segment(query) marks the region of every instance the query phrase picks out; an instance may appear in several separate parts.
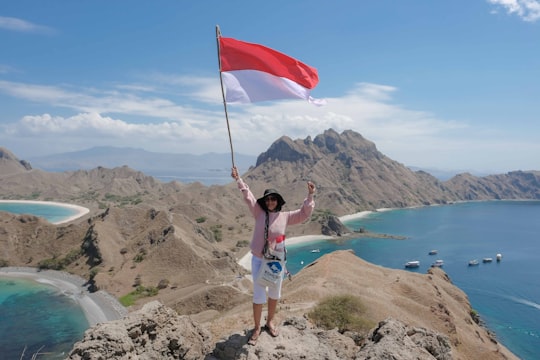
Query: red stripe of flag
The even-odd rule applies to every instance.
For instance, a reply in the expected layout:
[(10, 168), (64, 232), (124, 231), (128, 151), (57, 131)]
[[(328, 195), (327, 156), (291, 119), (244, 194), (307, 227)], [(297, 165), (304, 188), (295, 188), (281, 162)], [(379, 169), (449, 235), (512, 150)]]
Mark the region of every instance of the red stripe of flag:
[(289, 79), (308, 89), (313, 89), (319, 81), (318, 74), (316, 69), (280, 52), (261, 45), (241, 41), (231, 38), (219, 37), (220, 49), (221, 72), (240, 70), (255, 70), (268, 73), (272, 75)]

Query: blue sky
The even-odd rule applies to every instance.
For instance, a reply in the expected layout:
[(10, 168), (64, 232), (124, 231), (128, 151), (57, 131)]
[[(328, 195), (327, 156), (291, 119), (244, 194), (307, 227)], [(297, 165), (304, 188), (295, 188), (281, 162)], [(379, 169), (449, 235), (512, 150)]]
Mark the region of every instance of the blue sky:
[(294, 57), (318, 69), (320, 81), (311, 96), (328, 100), (326, 106), (316, 107), (301, 100), (295, 100), (228, 106), (234, 152), (258, 155), (284, 134), (294, 139), (315, 136), (330, 128), (339, 132), (352, 129), (375, 143), (383, 154), (406, 165), (447, 170), (499, 173), (515, 170), (540, 170), (540, 0), (458, 0), (436, 1), (345, 0), (332, 2), (319, 0), (229, 1), (125, 1), (19, 0), (0, 3), (0, 144), (20, 158), (81, 150), (96, 146), (136, 147), (155, 152), (184, 153), (230, 152), (219, 80), (215, 28), (219, 24), (223, 36), (265, 45)]

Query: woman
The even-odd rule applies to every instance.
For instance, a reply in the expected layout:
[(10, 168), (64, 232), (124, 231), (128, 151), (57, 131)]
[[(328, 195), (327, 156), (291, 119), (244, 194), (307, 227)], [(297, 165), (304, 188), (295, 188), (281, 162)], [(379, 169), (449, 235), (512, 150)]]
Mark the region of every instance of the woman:
[[(302, 223), (310, 217), (315, 206), (313, 196), (316, 188), (312, 182), (307, 182), (308, 194), (301, 208), (293, 211), (280, 211), (285, 203), (283, 197), (274, 189), (266, 189), (262, 198), (256, 199), (249, 188), (239, 176), (237, 168), (233, 166), (231, 175), (235, 180), (255, 220), (255, 225), (250, 245), (252, 256), (251, 269), (254, 280), (258, 273), (262, 263), (265, 244), (265, 231), (267, 234), (268, 248), (273, 249), (278, 241), (284, 241), (286, 226)], [(248, 342), (251, 345), (256, 345), (261, 329), (261, 319), (263, 306), (267, 301), (268, 294), (268, 314), (264, 328), (271, 336), (276, 337), (279, 333), (273, 322), (278, 301), (281, 296), (281, 287), (283, 279), (282, 275), (275, 286), (265, 287), (253, 281), (253, 307), (254, 329)]]

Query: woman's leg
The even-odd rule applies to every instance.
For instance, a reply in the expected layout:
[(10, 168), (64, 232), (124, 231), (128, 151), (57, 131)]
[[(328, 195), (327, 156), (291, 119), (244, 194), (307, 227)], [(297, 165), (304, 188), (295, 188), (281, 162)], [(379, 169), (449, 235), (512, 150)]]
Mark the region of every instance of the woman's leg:
[(279, 299), (276, 299), (268, 298), (268, 314), (266, 324), (270, 327), (272, 326), (274, 317), (275, 316), (278, 300)]
[[(258, 284), (254, 280), (253, 287), (253, 312), (254, 328), (249, 341), (250, 344), (254, 345), (260, 333), (261, 327), (261, 319), (262, 315), (263, 307), (266, 302), (266, 288)], [(262, 263), (262, 259), (253, 256), (251, 262), (253, 279), (255, 279), (257, 274), (260, 269)]]
[(271, 336), (275, 337), (279, 335), (276, 325), (274, 323), (274, 319), (276, 314), (277, 306), (278, 302), (281, 297), (281, 290), (283, 278), (281, 277), (275, 287), (268, 287), (268, 314), (266, 322), (266, 327)]
[(255, 304), (254, 302), (253, 307), (253, 311), (254, 327), (255, 331), (259, 331), (261, 326), (261, 321), (263, 306), (263, 304)]

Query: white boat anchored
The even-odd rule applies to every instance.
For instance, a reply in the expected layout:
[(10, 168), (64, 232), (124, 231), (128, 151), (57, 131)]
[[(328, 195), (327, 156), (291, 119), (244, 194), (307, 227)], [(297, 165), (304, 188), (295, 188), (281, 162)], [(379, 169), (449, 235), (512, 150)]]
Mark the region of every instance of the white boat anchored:
[(436, 255), (438, 252), (438, 250), (431, 250), (430, 252), (429, 250), (429, 255)]
[(471, 259), (468, 263), (469, 266), (474, 266), (479, 265), (479, 261), (476, 259), (472, 260)]
[(313, 253), (320, 253), (320, 249), (314, 249), (310, 251)]
[(502, 254), (498, 253), (496, 256), (496, 261), (499, 262), (502, 260)]
[(486, 257), (488, 258), (483, 258), (482, 262), (485, 263), (490, 263), (494, 260), (490, 257)]
[(414, 261), (407, 261), (409, 262), (405, 263), (405, 267), (408, 268), (418, 268), (420, 266), (420, 262), (416, 260)]
[(435, 267), (442, 267), (444, 265), (444, 261), (440, 259), (437, 260), (430, 266)]

